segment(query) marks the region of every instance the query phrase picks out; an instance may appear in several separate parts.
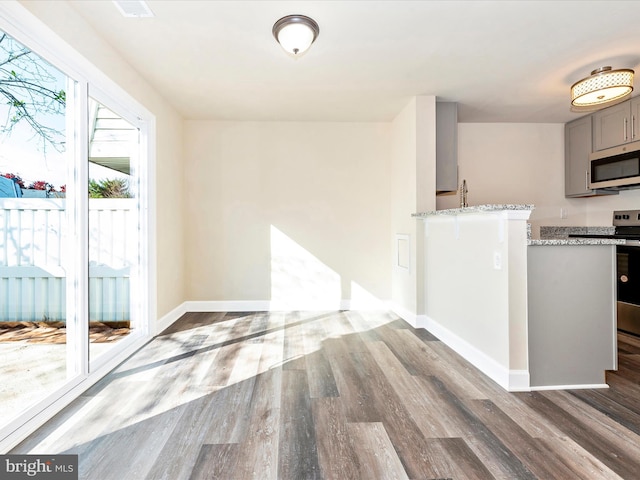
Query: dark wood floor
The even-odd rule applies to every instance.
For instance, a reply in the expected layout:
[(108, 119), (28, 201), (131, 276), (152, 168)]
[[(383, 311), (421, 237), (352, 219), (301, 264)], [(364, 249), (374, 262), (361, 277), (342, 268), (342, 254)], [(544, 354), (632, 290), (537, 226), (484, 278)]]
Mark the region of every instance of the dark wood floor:
[(349, 312), (295, 313), (190, 313), (182, 318), (15, 449), (13, 453), (78, 453), (81, 478), (96, 480), (179, 479), (424, 479), (640, 479), (640, 339), (620, 335), (620, 369), (607, 375), (611, 389), (507, 393), (424, 330), (415, 330), (391, 313)]

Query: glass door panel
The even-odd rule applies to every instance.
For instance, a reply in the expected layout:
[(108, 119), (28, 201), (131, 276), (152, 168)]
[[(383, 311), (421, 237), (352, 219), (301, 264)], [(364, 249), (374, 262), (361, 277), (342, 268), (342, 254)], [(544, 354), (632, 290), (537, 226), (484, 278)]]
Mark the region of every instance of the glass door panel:
[(138, 151), (139, 133), (136, 127), (96, 100), (89, 98), (89, 297), (89, 353), (90, 363), (127, 337), (137, 328), (138, 306), (141, 300), (133, 293), (139, 279), (139, 198)]
[(72, 267), (69, 256), (69, 221), (66, 188), (71, 181), (68, 174), (73, 160), (66, 153), (66, 144), (73, 135), (66, 127), (72, 114), (66, 100), (74, 95), (75, 83), (39, 56), (0, 30), (0, 383), (0, 428), (7, 425), (23, 412), (46, 397), (76, 374), (75, 364), (67, 364), (67, 350), (76, 345), (67, 337), (68, 303), (68, 274)]

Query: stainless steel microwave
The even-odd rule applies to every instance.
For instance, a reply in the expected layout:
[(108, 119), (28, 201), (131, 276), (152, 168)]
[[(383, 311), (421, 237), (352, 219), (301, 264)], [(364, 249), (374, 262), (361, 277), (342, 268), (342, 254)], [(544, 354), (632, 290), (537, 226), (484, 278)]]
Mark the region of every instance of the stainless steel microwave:
[(618, 190), (636, 188), (640, 188), (640, 140), (590, 154), (589, 183), (589, 189), (599, 189)]

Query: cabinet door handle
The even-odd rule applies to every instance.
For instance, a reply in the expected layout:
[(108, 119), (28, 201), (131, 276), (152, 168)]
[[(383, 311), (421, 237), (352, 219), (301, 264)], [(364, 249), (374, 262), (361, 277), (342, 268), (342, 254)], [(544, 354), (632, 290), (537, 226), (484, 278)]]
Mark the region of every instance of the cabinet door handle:
[(589, 185), (589, 172), (587, 169), (585, 172), (585, 188), (586, 190), (590, 190)]
[(631, 136), (632, 140), (635, 139), (636, 134), (635, 127), (635, 115), (632, 115), (631, 120)]
[(624, 118), (623, 132), (624, 134), (623, 139), (624, 137), (624, 141), (627, 141), (628, 139), (627, 127), (628, 123), (628, 119), (626, 118)]

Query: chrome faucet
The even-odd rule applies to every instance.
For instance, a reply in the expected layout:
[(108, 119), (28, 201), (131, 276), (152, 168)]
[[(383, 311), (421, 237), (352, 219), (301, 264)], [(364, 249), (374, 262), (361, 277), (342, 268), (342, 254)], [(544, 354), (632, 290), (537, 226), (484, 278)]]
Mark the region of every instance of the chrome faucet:
[(468, 191), (467, 187), (466, 180), (463, 179), (463, 181), (460, 187), (460, 208), (463, 208), (468, 207), (468, 203), (467, 199)]

